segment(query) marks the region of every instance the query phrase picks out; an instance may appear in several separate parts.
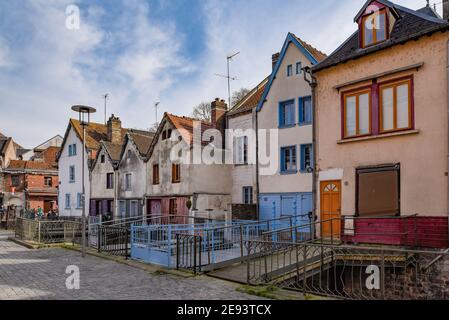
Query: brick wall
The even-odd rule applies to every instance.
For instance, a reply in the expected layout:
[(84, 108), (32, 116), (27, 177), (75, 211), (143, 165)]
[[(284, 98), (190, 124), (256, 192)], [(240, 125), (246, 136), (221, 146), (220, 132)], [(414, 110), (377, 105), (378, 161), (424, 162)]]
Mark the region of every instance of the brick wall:
[(43, 175), (27, 175), (26, 179), (28, 187), (29, 188), (45, 188), (45, 177), (52, 177), (52, 186), (53, 188), (57, 187), (59, 182), (58, 180), (58, 176), (54, 176), (48, 175), (49, 176)]
[[(6, 192), (11, 192), (12, 190), (12, 176), (14, 176), (10, 174), (6, 174), (4, 178), (5, 193)], [(13, 175), (19, 177), (19, 185), (15, 187), (15, 192), (21, 192), (24, 190), (25, 186), (25, 177), (23, 174), (19, 174), (17, 175)]]
[(254, 204), (248, 205), (250, 204), (233, 204), (232, 207), (232, 220), (257, 220), (257, 206)]

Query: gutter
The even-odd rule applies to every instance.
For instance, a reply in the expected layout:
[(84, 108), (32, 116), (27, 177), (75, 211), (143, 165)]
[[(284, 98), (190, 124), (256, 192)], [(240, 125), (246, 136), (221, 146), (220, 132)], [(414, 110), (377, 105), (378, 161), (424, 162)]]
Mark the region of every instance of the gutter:
[[(448, 102), (447, 100), (448, 106), (447, 105), (448, 110), (447, 119), (448, 129), (448, 133), (446, 137), (447, 140), (448, 138), (448, 154), (447, 158), (448, 164), (447, 162), (448, 170), (449, 173), (449, 42), (448, 40), (447, 47), (447, 68), (446, 66), (447, 74), (447, 80), (446, 78), (447, 84), (447, 94)], [(449, 174), (448, 176), (447, 195), (447, 203), (448, 221), (448, 234), (449, 232)]]
[[(316, 210), (317, 206), (317, 182), (318, 178), (317, 171), (317, 153), (318, 145), (317, 140), (316, 121), (317, 117), (316, 98), (316, 93), (317, 81), (314, 75), (311, 67), (303, 67), (304, 75), (304, 80), (310, 85), (312, 92), (312, 135), (313, 165), (313, 169), (312, 173), (313, 177), (312, 186), (312, 209), (313, 219), (312, 223), (317, 220), (317, 214)], [(306, 76), (309, 74), (310, 75), (310, 79)]]

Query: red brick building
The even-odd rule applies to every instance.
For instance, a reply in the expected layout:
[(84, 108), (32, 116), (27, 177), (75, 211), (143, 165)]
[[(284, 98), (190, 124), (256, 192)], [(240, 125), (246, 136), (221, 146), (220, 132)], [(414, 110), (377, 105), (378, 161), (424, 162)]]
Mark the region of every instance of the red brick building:
[(58, 188), (59, 183), (57, 166), (56, 161), (56, 156), (59, 151), (58, 147), (50, 147), (42, 152), (40, 156), (33, 161), (12, 160), (7, 168), (3, 170), (4, 174), (4, 188), (6, 196), (5, 204), (9, 206), (15, 206), (27, 209), (37, 209), (41, 207), (45, 213), (57, 208)]

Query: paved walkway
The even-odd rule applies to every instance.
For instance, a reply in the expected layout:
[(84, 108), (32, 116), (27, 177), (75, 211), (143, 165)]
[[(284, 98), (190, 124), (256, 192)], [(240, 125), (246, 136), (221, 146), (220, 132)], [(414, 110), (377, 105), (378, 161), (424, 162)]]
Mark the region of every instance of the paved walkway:
[[(30, 250), (7, 240), (3, 232), (0, 236), (0, 299), (56, 299), (60, 300), (73, 299), (97, 299), (101, 300), (118, 299), (167, 299), (171, 300), (192, 299), (209, 299), (232, 300), (257, 299), (259, 298), (235, 291), (237, 286), (231, 283), (204, 276), (193, 278), (187, 278), (164, 274), (154, 274), (126, 265), (91, 256), (82, 259), (79, 252), (61, 249)], [(64, 272), (69, 265), (78, 266), (80, 271), (80, 290), (67, 290), (66, 285), (66, 280), (69, 275)]]

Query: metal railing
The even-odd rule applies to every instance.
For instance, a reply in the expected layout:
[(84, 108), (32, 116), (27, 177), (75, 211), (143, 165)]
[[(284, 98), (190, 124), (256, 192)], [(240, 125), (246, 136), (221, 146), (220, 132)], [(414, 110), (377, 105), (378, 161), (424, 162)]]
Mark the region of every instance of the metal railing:
[(98, 239), (97, 244), (97, 249), (99, 253), (105, 253), (117, 256), (122, 256), (127, 259), (130, 255), (130, 231), (128, 228), (113, 226), (107, 226), (99, 225), (97, 235)]
[[(133, 225), (131, 235), (132, 257), (149, 263), (160, 264), (168, 267), (172, 267), (192, 269), (195, 266), (176, 265), (177, 261), (191, 261), (195, 263), (196, 255), (200, 255), (202, 264), (201, 267), (203, 271), (208, 271), (222, 267), (229, 264), (243, 261), (247, 253), (244, 243), (245, 240), (254, 239), (260, 239), (262, 233), (271, 229), (294, 225), (302, 215), (293, 217), (285, 217), (263, 221), (245, 222), (241, 221), (235, 222), (216, 222), (201, 224), (169, 225)], [(184, 241), (185, 238), (180, 238), (176, 235), (187, 235), (201, 237), (201, 247), (195, 252), (192, 250), (184, 250), (178, 253), (176, 248), (182, 248), (182, 244), (177, 245), (178, 240)]]
[[(350, 243), (393, 245), (417, 248), (436, 248), (447, 247), (448, 243), (448, 235), (428, 228), (424, 229), (420, 226), (419, 221), (420, 217), (417, 214), (413, 215), (398, 217), (385, 216), (369, 217), (361, 217), (345, 216), (312, 222), (307, 224), (303, 224), (271, 230), (263, 233), (263, 240), (269, 241), (306, 242), (314, 242), (318, 241), (329, 244)], [(442, 243), (439, 247), (434, 243)]]
[(196, 274), (201, 271), (202, 261), (202, 255), (201, 251), (203, 250), (202, 243), (203, 239), (201, 236), (185, 234), (176, 234), (176, 269), (191, 269)]
[(78, 242), (78, 240), (81, 236), (82, 232), (80, 222), (66, 220), (62, 221), (42, 220), (33, 220), (22, 218), (16, 218), (15, 237), (22, 240), (34, 242), (42, 244)]
[[(247, 258), (247, 282), (253, 285), (268, 284), (291, 290), (299, 291), (305, 294), (313, 294), (344, 299), (449, 299), (449, 289), (446, 285), (446, 280), (449, 272), (444, 268), (444, 263), (449, 261), (449, 253), (438, 251), (425, 251), (376, 247), (369, 247), (325, 244), (315, 243), (274, 242), (253, 240), (246, 243), (249, 252), (254, 253)], [(434, 261), (437, 256), (444, 256), (441, 260), (429, 266), (429, 262)]]

